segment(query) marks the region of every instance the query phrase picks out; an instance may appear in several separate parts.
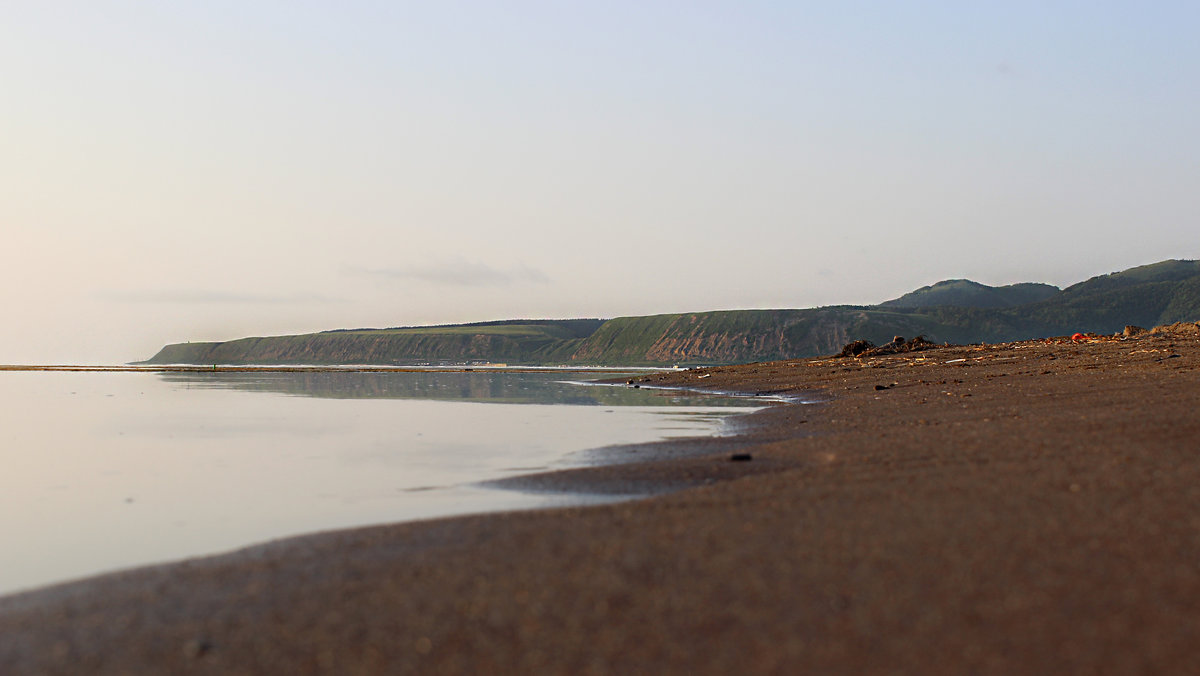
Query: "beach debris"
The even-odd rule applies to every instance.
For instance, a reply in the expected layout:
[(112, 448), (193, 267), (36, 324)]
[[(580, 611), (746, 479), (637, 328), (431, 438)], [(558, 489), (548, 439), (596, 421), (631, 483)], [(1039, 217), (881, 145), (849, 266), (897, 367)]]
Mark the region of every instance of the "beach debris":
[(744, 462), (751, 461), (754, 457), (749, 453), (735, 453), (730, 456), (729, 460), (732, 462)]
[(880, 356), (913, 352), (946, 346), (929, 341), (922, 335), (906, 341), (902, 336), (896, 336), (892, 342), (883, 345), (877, 346), (869, 341), (862, 339), (854, 341), (844, 346), (837, 356), (841, 358), (850, 357), (865, 357)]
[(1158, 326), (1150, 330), (1151, 335), (1160, 335), (1164, 334), (1173, 335), (1191, 335), (1193, 336), (1200, 335), (1200, 322), (1193, 323), (1191, 322), (1177, 322), (1173, 324)]
[(711, 373), (706, 373), (698, 376), (699, 379), (702, 379), (711, 377)]
[(877, 391), (885, 390), (889, 389), (889, 386), (887, 385), (876, 384), (873, 388)]
[(1121, 335), (1125, 337), (1132, 337), (1141, 334), (1146, 333), (1147, 329), (1134, 325), (1126, 325)]
[(875, 347), (874, 343), (869, 341), (860, 339), (847, 344), (843, 348), (836, 356), (841, 357), (855, 357), (859, 356)]
[(1071, 341), (1081, 341), (1086, 339), (1088, 337), (1082, 333), (1077, 332), (1071, 336)]

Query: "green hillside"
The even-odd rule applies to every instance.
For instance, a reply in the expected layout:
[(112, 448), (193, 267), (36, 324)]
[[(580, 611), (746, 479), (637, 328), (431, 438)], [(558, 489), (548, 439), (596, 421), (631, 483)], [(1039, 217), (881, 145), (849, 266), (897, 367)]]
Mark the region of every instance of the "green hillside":
[(720, 311), (582, 320), (519, 320), (443, 326), (340, 330), (304, 335), (247, 338), (225, 342), (170, 344), (145, 363), (231, 364), (410, 364), (484, 361), (520, 364), (603, 365), (654, 365), (735, 363), (831, 354), (850, 341), (862, 338), (878, 343), (900, 336), (924, 335), (935, 342), (997, 342), (1085, 332), (1114, 333), (1128, 324), (1147, 326), (1200, 319), (1200, 262), (1171, 260), (1093, 278), (1061, 290), (1041, 283), (991, 287), (966, 280), (947, 280), (876, 306), (840, 306), (806, 309)]
[(1106, 333), (1120, 330), (1126, 324), (1148, 326), (1200, 319), (1200, 261), (1171, 260), (1096, 277), (1071, 286), (1046, 301), (1007, 310), (1009, 321), (1034, 333), (1060, 334), (1075, 331)]
[(1050, 298), (1059, 292), (1059, 288), (1048, 284), (1032, 283), (1025, 283), (994, 287), (963, 279), (944, 281), (918, 289), (899, 298), (881, 303), (879, 307), (909, 308), (943, 306), (987, 308), (1010, 307), (1036, 302)]
[(479, 324), (381, 329), (338, 330), (312, 334), (246, 338), (224, 342), (175, 344), (166, 346), (145, 364), (357, 364), (397, 365), (475, 361), (532, 364), (566, 362), (582, 340), (605, 322), (597, 319), (489, 322)]

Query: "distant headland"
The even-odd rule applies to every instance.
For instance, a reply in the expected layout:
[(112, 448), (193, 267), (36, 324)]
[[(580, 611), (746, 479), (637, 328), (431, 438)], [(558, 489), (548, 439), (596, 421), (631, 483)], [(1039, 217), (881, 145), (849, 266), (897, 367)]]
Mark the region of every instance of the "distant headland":
[(1200, 260), (1169, 260), (1091, 278), (1063, 289), (1048, 284), (1026, 283), (994, 287), (967, 280), (946, 280), (877, 305), (824, 307), (805, 309), (711, 311), (608, 319), (516, 320), (437, 326), (336, 330), (300, 335), (245, 338), (221, 342), (195, 342), (168, 345), (142, 364), (355, 364), (400, 365), (499, 363), (526, 365), (599, 365), (654, 366), (743, 363), (829, 354), (855, 338), (883, 344), (896, 336), (922, 335), (930, 341), (957, 343), (1000, 342), (1085, 332), (1114, 333), (1129, 325), (1152, 326), (1200, 319)]

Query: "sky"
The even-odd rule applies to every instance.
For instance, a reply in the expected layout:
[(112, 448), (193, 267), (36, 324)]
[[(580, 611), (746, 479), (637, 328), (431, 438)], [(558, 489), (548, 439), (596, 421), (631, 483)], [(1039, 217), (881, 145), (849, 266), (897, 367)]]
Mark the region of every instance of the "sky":
[(606, 317), (735, 308), (791, 308), (880, 302), (941, 279), (966, 278), (993, 285), (1036, 280), (1060, 285), (1167, 258), (1200, 258), (1200, 40), (1200, 4), (1080, 2), (624, 2), (186, 1), (51, 0), (0, 6), (0, 223), (2, 228), (0, 363), (122, 363), (149, 357), (166, 343), (359, 327), (385, 327), (517, 318)]

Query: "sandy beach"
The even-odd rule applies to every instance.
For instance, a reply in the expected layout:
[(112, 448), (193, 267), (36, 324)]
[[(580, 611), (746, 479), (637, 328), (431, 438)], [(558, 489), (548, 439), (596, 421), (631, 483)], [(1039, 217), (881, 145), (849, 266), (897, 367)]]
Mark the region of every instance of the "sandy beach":
[(566, 674), (761, 673), (1196, 673), (1200, 671), (1200, 341), (1194, 325), (1163, 334), (940, 348), (893, 355), (787, 361), (645, 376), (636, 385), (806, 396), (821, 403), (778, 405), (747, 416), (739, 436), (613, 450), (617, 464), (523, 478), (513, 483), (538, 490), (662, 493), (650, 498), (602, 506), (485, 515), (327, 533), (271, 543), (236, 553), (110, 575), (0, 599), (0, 674), (209, 673), (213, 674), (556, 673)]

